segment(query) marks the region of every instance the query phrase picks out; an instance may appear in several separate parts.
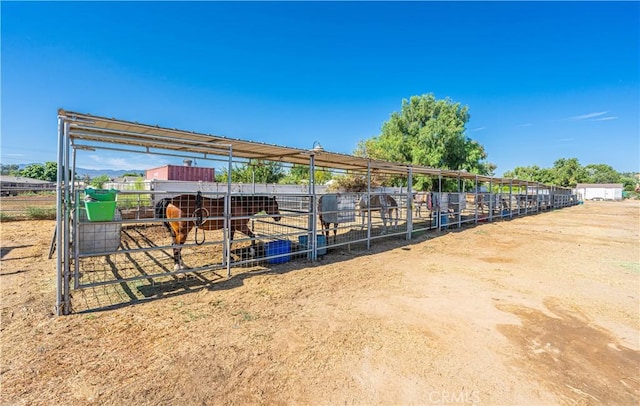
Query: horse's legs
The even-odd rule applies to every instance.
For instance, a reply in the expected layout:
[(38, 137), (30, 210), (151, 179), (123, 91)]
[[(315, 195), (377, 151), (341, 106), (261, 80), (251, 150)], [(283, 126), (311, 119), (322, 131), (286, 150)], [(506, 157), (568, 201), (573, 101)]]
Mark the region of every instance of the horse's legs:
[[(237, 230), (242, 232), (253, 239), (255, 235), (249, 230), (248, 226), (246, 226), (246, 230), (242, 230), (242, 226), (238, 226), (237, 229), (235, 226), (231, 228), (230, 233), (230, 239), (229, 248), (231, 251), (231, 247), (233, 243), (234, 235), (235, 231)], [(255, 242), (256, 241), (252, 240), (249, 252), (250, 257), (255, 257), (256, 253)]]
[[(388, 209), (381, 207), (380, 210), (380, 215), (382, 219), (383, 223), (383, 230), (381, 234), (386, 234), (387, 230), (387, 221)], [(390, 219), (391, 221), (391, 216)]]
[(326, 239), (326, 242), (329, 243), (331, 226), (331, 223), (328, 223), (322, 222), (322, 234), (325, 235)]
[[(170, 223), (170, 226), (175, 236), (174, 235), (173, 241), (174, 245), (182, 245), (186, 242), (187, 236), (189, 231), (188, 222), (184, 221), (182, 222), (178, 222)], [(181, 254), (182, 247), (173, 247), (174, 261), (174, 271), (178, 271), (186, 269), (189, 269), (189, 267), (185, 265), (182, 259)]]
[(230, 229), (229, 234), (229, 252), (228, 254), (230, 259), (231, 246), (232, 247), (234, 236), (235, 231), (235, 227), (232, 226)]
[(363, 228), (364, 228), (365, 218), (366, 212), (367, 214), (367, 209), (360, 208), (361, 226)]
[[(177, 222), (171, 222), (165, 223), (168, 227), (173, 239), (173, 245), (183, 245), (187, 238), (188, 233), (190, 230), (189, 223), (185, 221), (181, 221)], [(174, 267), (174, 271), (180, 271), (178, 270), (188, 269), (182, 260), (181, 255), (181, 247), (173, 247)], [(174, 219), (182, 217), (180, 209), (172, 204), (168, 204), (166, 207), (166, 219)]]
[(322, 219), (322, 215), (320, 215), (321, 230), (321, 234), (324, 234), (326, 237), (327, 243), (329, 239), (329, 233), (330, 223), (325, 223), (323, 217)]
[(254, 239), (255, 235), (250, 229), (247, 224), (247, 220), (241, 220), (234, 225), (232, 223), (231, 240), (233, 240), (233, 234), (234, 230), (240, 231), (251, 238), (250, 255), (251, 257), (255, 257), (256, 253), (256, 244)]

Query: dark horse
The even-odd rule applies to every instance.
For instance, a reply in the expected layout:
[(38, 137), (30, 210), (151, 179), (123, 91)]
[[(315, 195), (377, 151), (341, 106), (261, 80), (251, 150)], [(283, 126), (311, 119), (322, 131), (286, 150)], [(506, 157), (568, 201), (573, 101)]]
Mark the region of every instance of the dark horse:
[[(224, 228), (224, 197), (218, 198), (207, 198), (198, 193), (197, 195), (185, 194), (170, 198), (164, 198), (155, 205), (156, 218), (165, 219), (184, 219), (164, 222), (165, 226), (171, 234), (174, 245), (181, 245), (185, 243), (188, 233), (194, 226), (202, 230), (218, 230)], [(264, 211), (276, 221), (281, 219), (277, 202), (275, 197), (259, 196), (231, 196), (230, 244), (233, 242), (234, 232), (237, 230), (254, 239), (255, 235), (247, 225), (249, 217)], [(175, 265), (173, 269), (177, 271), (187, 268), (184, 264), (181, 257), (181, 246), (173, 249)], [(252, 256), (255, 252), (255, 240), (251, 240), (251, 247)], [(213, 216), (213, 219), (206, 219)]]

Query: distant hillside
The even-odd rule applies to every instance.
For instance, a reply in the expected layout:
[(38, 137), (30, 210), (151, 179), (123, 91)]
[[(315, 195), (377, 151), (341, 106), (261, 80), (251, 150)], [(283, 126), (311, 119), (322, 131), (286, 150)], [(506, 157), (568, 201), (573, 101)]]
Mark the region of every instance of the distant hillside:
[(103, 175), (107, 175), (111, 178), (115, 178), (122, 177), (126, 173), (141, 173), (143, 177), (146, 171), (142, 169), (130, 170), (121, 170), (99, 169), (96, 170), (94, 169), (76, 168), (76, 173), (78, 177), (83, 177), (87, 175), (91, 178)]

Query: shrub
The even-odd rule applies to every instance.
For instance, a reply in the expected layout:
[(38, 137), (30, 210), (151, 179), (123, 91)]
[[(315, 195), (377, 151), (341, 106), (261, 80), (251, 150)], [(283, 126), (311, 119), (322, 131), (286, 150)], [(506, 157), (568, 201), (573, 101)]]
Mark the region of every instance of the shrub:
[(146, 194), (142, 195), (119, 195), (117, 200), (119, 208), (124, 209), (135, 209), (139, 207), (150, 207), (152, 204), (151, 196)]
[[(333, 182), (329, 189), (331, 191), (356, 192), (361, 192), (367, 190), (367, 181), (366, 176), (360, 175), (354, 175), (350, 174), (348, 175), (338, 175), (333, 178)], [(372, 187), (374, 187), (375, 183), (372, 179)]]
[(0, 212), (0, 222), (16, 221), (16, 217), (12, 215), (7, 214), (2, 212)]
[(56, 209), (54, 208), (29, 207), (28, 207), (27, 207), (26, 211), (28, 219), (47, 220), (56, 220)]

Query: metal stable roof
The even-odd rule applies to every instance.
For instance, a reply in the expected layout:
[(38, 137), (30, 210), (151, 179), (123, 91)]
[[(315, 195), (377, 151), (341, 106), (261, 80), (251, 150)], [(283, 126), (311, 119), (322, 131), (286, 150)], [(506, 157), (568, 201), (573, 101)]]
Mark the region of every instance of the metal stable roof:
[(309, 165), (311, 155), (315, 155), (315, 166), (351, 171), (366, 171), (369, 166), (374, 173), (407, 174), (411, 167), (413, 174), (439, 176), (475, 180), (520, 186), (545, 186), (539, 183), (510, 179), (496, 178), (478, 175), (462, 171), (443, 170), (423, 166), (389, 162), (333, 152), (301, 149), (243, 140), (208, 134), (204, 134), (109, 118), (58, 109), (58, 117), (68, 124), (68, 135), (73, 145), (78, 146), (82, 145), (91, 146), (77, 141), (123, 145), (140, 149), (136, 152), (150, 152), (163, 150), (176, 151), (180, 153), (199, 154), (206, 158), (231, 155), (238, 158), (267, 160), (294, 164)]

